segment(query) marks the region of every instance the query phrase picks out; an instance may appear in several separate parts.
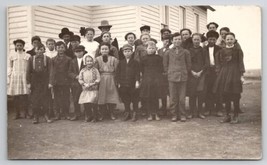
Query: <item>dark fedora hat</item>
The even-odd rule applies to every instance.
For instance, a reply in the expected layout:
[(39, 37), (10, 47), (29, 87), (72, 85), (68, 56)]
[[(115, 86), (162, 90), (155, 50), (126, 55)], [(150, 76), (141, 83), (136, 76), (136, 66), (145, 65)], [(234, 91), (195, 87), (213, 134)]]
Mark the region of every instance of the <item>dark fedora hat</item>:
[(101, 23), (101, 25), (97, 27), (101, 30), (102, 27), (106, 27), (111, 28), (113, 26), (108, 24), (110, 23), (106, 20), (102, 20)]
[(70, 35), (71, 37), (74, 33), (70, 31), (69, 30), (69, 29), (65, 27), (61, 29), (61, 33), (59, 34), (59, 38), (63, 39), (63, 36), (66, 34)]

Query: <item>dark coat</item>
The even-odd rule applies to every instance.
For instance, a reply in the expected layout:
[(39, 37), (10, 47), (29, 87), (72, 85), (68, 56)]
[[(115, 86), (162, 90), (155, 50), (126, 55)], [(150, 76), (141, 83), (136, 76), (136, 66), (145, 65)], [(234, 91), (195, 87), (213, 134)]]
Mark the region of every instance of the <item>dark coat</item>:
[(224, 48), (219, 51), (216, 55), (217, 59), (216, 66), (216, 70), (218, 75), (214, 85), (213, 91), (214, 93), (227, 94), (238, 94), (242, 93), (242, 86), (241, 77), (245, 71), (245, 69), (243, 59), (243, 51), (237, 46), (232, 47), (234, 48)]
[(192, 47), (193, 47), (192, 37), (191, 37), (186, 40), (182, 42), (181, 47), (183, 47), (183, 48), (188, 50)]
[(140, 74), (139, 63), (132, 58), (131, 58), (128, 63), (127, 63), (126, 59), (120, 60), (117, 69), (116, 74), (117, 82), (121, 85), (119, 86), (131, 87), (135, 87), (135, 83), (136, 81), (140, 81)]
[(69, 66), (70, 68), (71, 59), (65, 55), (61, 57), (58, 55), (54, 57), (53, 57), (51, 61), (51, 65), (52, 71), (51, 81), (52, 85), (70, 85), (70, 79), (68, 74)]
[(168, 77), (168, 81), (175, 82), (187, 81), (188, 77), (188, 72), (192, 71), (191, 70), (191, 61), (190, 52), (187, 50), (179, 46), (180, 47), (174, 47), (169, 50), (166, 52), (163, 60), (164, 68), (164, 72), (167, 73)]
[(142, 74), (142, 80), (140, 88), (140, 97), (143, 98), (161, 98), (166, 96), (166, 90), (164, 90), (164, 85), (162, 76), (163, 74), (163, 64), (162, 59), (160, 56), (156, 55), (146, 55), (141, 59), (140, 66)]
[(137, 46), (137, 47), (134, 54), (134, 59), (140, 63), (141, 59), (145, 56), (146, 56), (147, 53), (146, 48), (144, 45), (141, 45)]
[(71, 80), (71, 85), (74, 86), (80, 86), (79, 81), (78, 83), (78, 79), (75, 78), (79, 75), (80, 71), (85, 67), (83, 60), (80, 68), (79, 70), (79, 67), (77, 58), (75, 58), (71, 60), (70, 66), (68, 71), (68, 75)]
[(204, 92), (205, 87), (205, 83), (206, 71), (209, 66), (209, 62), (208, 53), (206, 49), (199, 46), (198, 48), (193, 47), (189, 49), (190, 53), (191, 61), (192, 68), (191, 66), (191, 71), (198, 72), (203, 71), (200, 77), (198, 78), (193, 77), (192, 73), (190, 71), (189, 73), (187, 87), (187, 92), (188, 96), (193, 96), (197, 93), (195, 92)]
[(31, 55), (32, 56), (36, 55), (36, 53), (33, 47), (32, 49), (26, 52), (27, 53)]

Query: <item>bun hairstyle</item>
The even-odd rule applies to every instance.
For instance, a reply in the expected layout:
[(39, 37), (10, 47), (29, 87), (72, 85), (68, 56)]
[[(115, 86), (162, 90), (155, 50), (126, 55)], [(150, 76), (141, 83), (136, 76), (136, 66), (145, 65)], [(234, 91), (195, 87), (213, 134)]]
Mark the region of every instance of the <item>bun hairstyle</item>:
[(85, 36), (86, 35), (88, 31), (92, 31), (93, 33), (94, 34), (95, 34), (95, 30), (94, 29), (89, 27), (90, 28), (80, 27), (80, 32), (81, 36)]

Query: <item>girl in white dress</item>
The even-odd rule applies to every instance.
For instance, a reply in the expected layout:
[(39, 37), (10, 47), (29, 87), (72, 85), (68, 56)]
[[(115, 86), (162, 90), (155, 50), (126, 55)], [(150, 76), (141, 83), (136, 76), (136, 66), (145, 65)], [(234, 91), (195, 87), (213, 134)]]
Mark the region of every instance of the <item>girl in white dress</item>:
[(80, 32), (82, 36), (84, 36), (86, 40), (81, 42), (81, 43), (79, 44), (84, 46), (86, 51), (87, 51), (87, 54), (91, 56), (94, 60), (95, 59), (96, 51), (99, 45), (99, 43), (93, 40), (95, 34), (95, 30), (92, 28), (87, 28), (81, 27)]

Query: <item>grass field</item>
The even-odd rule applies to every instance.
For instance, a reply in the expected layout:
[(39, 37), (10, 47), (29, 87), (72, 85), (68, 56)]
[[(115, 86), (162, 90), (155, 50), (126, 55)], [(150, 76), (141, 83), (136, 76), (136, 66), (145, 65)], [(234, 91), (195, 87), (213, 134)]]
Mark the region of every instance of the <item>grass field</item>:
[[(148, 122), (144, 117), (139, 117), (138, 122), (124, 122), (119, 119), (115, 121), (107, 120), (95, 123), (85, 123), (81, 120), (77, 121), (58, 121), (51, 124), (43, 123), (34, 126), (29, 119), (12, 120), (13, 111), (9, 111), (8, 118), (8, 158), (11, 159), (260, 159), (262, 155), (261, 112), (261, 82), (254, 80), (244, 86), (244, 90), (241, 101), (241, 108), (246, 112), (240, 115), (240, 123), (235, 125), (220, 123), (221, 117), (210, 116), (203, 120), (196, 118), (189, 120), (185, 123), (179, 122), (170, 122), (170, 115), (159, 121)], [(124, 106), (118, 105), (119, 109), (122, 110)]]

